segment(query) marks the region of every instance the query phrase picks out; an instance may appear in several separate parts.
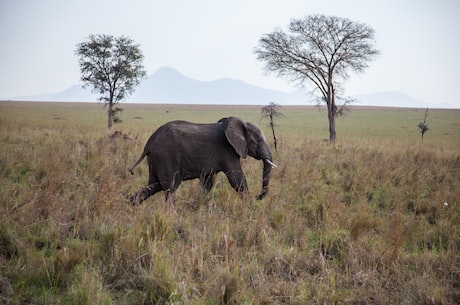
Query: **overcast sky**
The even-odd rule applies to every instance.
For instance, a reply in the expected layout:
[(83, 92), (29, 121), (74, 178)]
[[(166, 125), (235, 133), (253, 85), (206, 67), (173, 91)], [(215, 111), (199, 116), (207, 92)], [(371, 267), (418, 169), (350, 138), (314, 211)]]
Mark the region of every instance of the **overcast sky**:
[(447, 103), (460, 108), (460, 1), (456, 0), (208, 0), (135, 0), (128, 1), (100, 0), (63, 1), (59, 0), (0, 0), (0, 98), (58, 92), (78, 83), (80, 76), (78, 60), (74, 53), (76, 44), (83, 41), (91, 34), (129, 35), (139, 45), (145, 56), (144, 65), (150, 75), (163, 66), (170, 66), (190, 77), (200, 80), (213, 80), (226, 77), (237, 79), (266, 88), (290, 91), (294, 87), (286, 81), (264, 73), (262, 62), (257, 61), (254, 51), (261, 36), (272, 31), (277, 27), (286, 28), (291, 19), (311, 14), (333, 15), (368, 24), (376, 31), (376, 44), (381, 54), (364, 73), (352, 76), (345, 85), (346, 95), (357, 95), (385, 91), (400, 91), (420, 101), (432, 104)]

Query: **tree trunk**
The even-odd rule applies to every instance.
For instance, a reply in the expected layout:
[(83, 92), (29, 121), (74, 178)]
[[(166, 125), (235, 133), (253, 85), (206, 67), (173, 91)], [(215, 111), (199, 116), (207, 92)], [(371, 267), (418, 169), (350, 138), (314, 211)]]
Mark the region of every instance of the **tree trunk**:
[(329, 131), (330, 134), (329, 139), (331, 143), (335, 143), (336, 139), (336, 132), (335, 121), (337, 110), (337, 108), (335, 104), (335, 96), (334, 87), (332, 81), (332, 71), (330, 71), (328, 81), (328, 90), (326, 98), (327, 107), (328, 109)]
[(112, 128), (113, 120), (113, 108), (114, 104), (113, 102), (113, 98), (114, 92), (113, 94), (113, 89), (111, 88), (109, 93), (108, 110), (108, 128), (110, 129)]
[(110, 102), (108, 109), (108, 128), (111, 129), (113, 120), (112, 117), (113, 112), (112, 109), (113, 106)]
[(328, 109), (329, 128), (329, 132), (330, 134), (329, 139), (331, 143), (335, 143), (336, 139), (336, 132), (335, 121), (335, 117), (336, 117), (334, 109)]
[(274, 141), (274, 146), (276, 152), (277, 150), (277, 139), (275, 133), (274, 125), (273, 120), (271, 115), (271, 120), (270, 124), (272, 131), (272, 133)]

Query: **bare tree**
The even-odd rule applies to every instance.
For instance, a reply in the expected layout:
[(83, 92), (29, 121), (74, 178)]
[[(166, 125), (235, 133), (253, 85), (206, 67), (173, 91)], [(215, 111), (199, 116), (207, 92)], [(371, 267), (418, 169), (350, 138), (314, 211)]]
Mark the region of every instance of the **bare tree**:
[(336, 137), (335, 119), (340, 112), (336, 102), (340, 95), (344, 81), (349, 77), (349, 71), (361, 72), (368, 67), (368, 63), (380, 52), (374, 47), (374, 30), (365, 24), (351, 21), (349, 19), (332, 16), (312, 15), (299, 19), (292, 19), (288, 28), (288, 32), (278, 29), (262, 36), (255, 50), (258, 60), (265, 62), (265, 67), (267, 71), (276, 73), (279, 77), (284, 77), (300, 85), (308, 83), (321, 92), (321, 100), (326, 103), (328, 111), (330, 141), (335, 143)]
[(279, 118), (284, 116), (281, 111), (281, 106), (273, 102), (272, 101), (269, 105), (262, 107), (261, 112), (262, 118), (266, 118), (269, 119), (269, 125), (272, 131), (274, 142), (275, 151), (277, 151), (277, 139), (275, 133), (275, 118)]
[(422, 142), (423, 142), (424, 135), (429, 129), (427, 124), (426, 123), (428, 112), (428, 108), (426, 108), (424, 119), (424, 121), (419, 123), (418, 125), (419, 129), (420, 129)]
[(93, 92), (101, 94), (99, 100), (105, 102), (105, 106), (108, 106), (108, 128), (111, 128), (113, 123), (117, 123), (121, 122), (118, 113), (122, 111), (122, 108), (114, 106), (134, 92), (134, 88), (139, 84), (146, 74), (142, 62), (144, 57), (138, 45), (134, 44), (133, 40), (125, 36), (117, 37), (101, 34), (103, 35), (90, 35), (86, 41), (78, 44), (75, 53), (80, 57), (79, 62), (81, 73), (81, 79), (84, 83), (84, 87), (91, 86)]

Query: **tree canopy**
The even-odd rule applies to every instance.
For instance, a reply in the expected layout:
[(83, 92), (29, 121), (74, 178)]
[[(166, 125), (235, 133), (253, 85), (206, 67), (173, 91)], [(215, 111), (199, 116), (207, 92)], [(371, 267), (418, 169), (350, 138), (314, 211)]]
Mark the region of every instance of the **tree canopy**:
[(379, 52), (374, 46), (374, 30), (366, 24), (354, 22), (348, 19), (333, 16), (311, 15), (298, 19), (292, 19), (286, 32), (281, 29), (277, 29), (272, 32), (262, 36), (255, 50), (258, 60), (265, 62), (265, 69), (300, 85), (306, 83), (313, 85), (313, 89), (319, 90), (322, 100), (327, 104), (328, 112), (330, 138), (332, 142), (336, 140), (335, 121), (338, 111), (336, 100), (340, 95), (344, 82), (349, 76), (349, 71), (362, 72)]
[(91, 35), (83, 42), (78, 44), (75, 53), (79, 58), (79, 62), (81, 73), (81, 79), (84, 83), (84, 87), (91, 87), (93, 92), (100, 94), (99, 101), (104, 101), (106, 106), (108, 106), (108, 127), (111, 128), (112, 123), (116, 123), (121, 121), (117, 115), (122, 109), (113, 106), (121, 101), (134, 92), (135, 88), (141, 81), (145, 77), (146, 73), (142, 64), (144, 57), (138, 44), (135, 44), (133, 40), (125, 36), (115, 37), (111, 35), (99, 34), (101, 35)]

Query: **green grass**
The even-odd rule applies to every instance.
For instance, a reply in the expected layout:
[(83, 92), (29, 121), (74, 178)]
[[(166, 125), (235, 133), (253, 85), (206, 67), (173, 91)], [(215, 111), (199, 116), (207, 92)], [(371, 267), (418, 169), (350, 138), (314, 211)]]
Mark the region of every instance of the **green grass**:
[[(278, 121), (277, 132), (279, 147), (273, 158), (279, 167), (273, 173), (269, 195), (262, 202), (253, 199), (260, 190), (261, 163), (249, 158), (243, 161), (251, 195), (243, 200), (233, 191), (223, 175), (219, 175), (209, 201), (202, 198), (197, 181), (184, 182), (177, 191), (175, 209), (178, 214), (168, 213), (161, 194), (151, 197), (141, 206), (133, 207), (128, 204), (128, 197), (146, 183), (149, 170), (143, 162), (135, 176), (126, 171), (139, 156), (148, 137), (159, 126), (168, 120), (183, 119), (199, 122), (213, 122), (225, 116), (235, 115), (259, 124), (261, 106), (123, 105), (122, 123), (109, 132), (106, 127), (106, 112), (100, 104), (24, 103), (0, 102), (0, 303), (31, 304), (458, 304), (460, 297), (460, 206), (460, 110), (430, 110), (427, 122), (429, 129), (422, 143), (417, 125), (424, 117), (424, 109), (353, 108), (352, 113), (337, 121), (338, 140), (335, 145), (328, 144), (326, 111), (313, 107), (284, 107), (285, 118)], [(117, 129), (129, 135), (129, 140), (108, 138)], [(265, 123), (260, 122), (269, 141), (270, 133)]]

